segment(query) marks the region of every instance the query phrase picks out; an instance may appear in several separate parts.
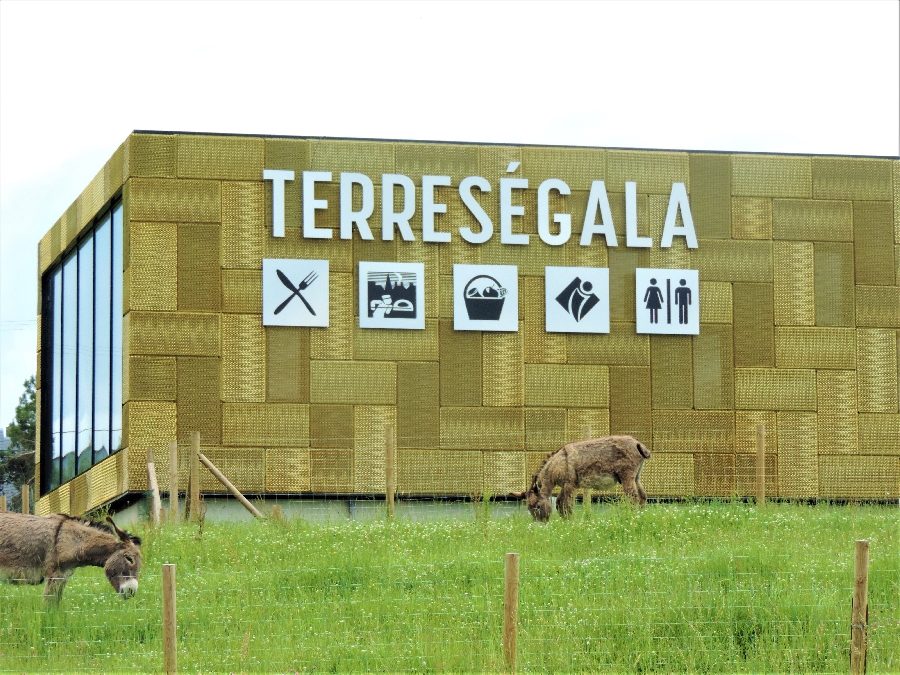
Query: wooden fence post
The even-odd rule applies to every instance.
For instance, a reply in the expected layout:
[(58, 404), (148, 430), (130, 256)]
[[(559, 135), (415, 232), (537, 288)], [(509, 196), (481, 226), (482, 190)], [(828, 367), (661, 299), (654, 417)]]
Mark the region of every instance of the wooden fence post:
[(192, 432), (191, 439), (190, 466), (190, 519), (197, 522), (200, 518), (200, 489), (199, 466), (200, 444), (200, 437), (199, 432)]
[(756, 471), (757, 493), (756, 501), (758, 506), (764, 507), (766, 499), (765, 468), (765, 424), (761, 424), (757, 426), (757, 452)]
[(154, 450), (150, 448), (148, 454), (147, 468), (148, 472), (148, 482), (151, 493), (151, 522), (155, 527), (159, 525), (160, 521), (160, 514), (161, 508), (160, 497), (156, 473), (154, 457)]
[(30, 514), (30, 485), (26, 483), (21, 486), (21, 512), (24, 514)]
[[(582, 499), (584, 507), (588, 510), (590, 510), (592, 505), (592, 492), (591, 488), (584, 488), (582, 492)], [(590, 440), (592, 437), (592, 430), (590, 426), (586, 426), (584, 430), (584, 440)]]
[(179, 499), (178, 476), (178, 452), (177, 441), (174, 440), (169, 443), (169, 499), (170, 503), (168, 520), (172, 523), (177, 523), (179, 519)]
[(163, 564), (162, 589), (163, 633), (164, 663), (164, 671), (167, 675), (177, 673), (177, 650), (176, 593), (175, 572), (176, 566), (172, 564)]
[(867, 594), (868, 584), (869, 540), (857, 540), (855, 548), (854, 585), (852, 604), (851, 629), (850, 668), (851, 675), (863, 675), (866, 671), (868, 616)]
[(0, 496), (0, 512), (4, 512), (7, 511), (7, 498), (5, 495), (1, 495), (3, 496)]
[(502, 642), (504, 656), (507, 668), (511, 672), (515, 672), (516, 668), (517, 636), (519, 564), (519, 553), (507, 553), (505, 561), (505, 582), (503, 638)]
[(201, 453), (198, 453), (198, 459), (213, 475), (251, 514), (260, 519), (264, 518), (261, 512), (253, 506), (235, 486), (217, 469), (212, 462)]
[(386, 492), (386, 500), (388, 508), (388, 518), (393, 520), (395, 512), (394, 498), (395, 496), (395, 487), (394, 466), (395, 448), (394, 427), (390, 423), (385, 426), (386, 445), (385, 466)]

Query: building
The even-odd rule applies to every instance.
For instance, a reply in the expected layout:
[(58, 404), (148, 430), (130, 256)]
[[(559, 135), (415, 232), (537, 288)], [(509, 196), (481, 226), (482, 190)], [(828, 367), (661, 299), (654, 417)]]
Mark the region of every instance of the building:
[[(522, 488), (548, 452), (584, 434), (631, 433), (653, 449), (642, 479), (650, 497), (754, 495), (757, 427), (764, 423), (768, 493), (776, 497), (894, 499), (900, 495), (900, 166), (897, 158), (777, 155), (134, 132), (40, 242), (38, 512), (81, 512), (148, 488), (145, 460), (174, 438), (184, 447), (196, 430), (206, 455), (246, 494), (371, 496), (385, 491), (385, 426), (395, 427), (397, 490), (410, 495), (500, 494)], [(203, 492), (224, 491), (211, 477), (203, 475)]]

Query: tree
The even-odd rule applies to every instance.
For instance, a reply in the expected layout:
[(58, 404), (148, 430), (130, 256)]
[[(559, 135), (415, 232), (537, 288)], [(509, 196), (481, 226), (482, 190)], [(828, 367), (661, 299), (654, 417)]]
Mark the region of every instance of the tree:
[(0, 451), (0, 484), (7, 483), (19, 486), (34, 479), (35, 463), (36, 416), (36, 384), (35, 377), (31, 376), (24, 384), (25, 390), (19, 400), (15, 413), (15, 419), (7, 428), (6, 432), (11, 441), (10, 445), (4, 450)]

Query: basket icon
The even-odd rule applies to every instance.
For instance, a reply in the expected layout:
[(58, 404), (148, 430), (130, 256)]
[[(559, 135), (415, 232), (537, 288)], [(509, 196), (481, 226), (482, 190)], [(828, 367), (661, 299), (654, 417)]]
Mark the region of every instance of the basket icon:
[(498, 321), (502, 312), (507, 289), (502, 287), (496, 279), (487, 275), (478, 275), (470, 280), (466, 285), (463, 293), (467, 313), (470, 320), (485, 320)]

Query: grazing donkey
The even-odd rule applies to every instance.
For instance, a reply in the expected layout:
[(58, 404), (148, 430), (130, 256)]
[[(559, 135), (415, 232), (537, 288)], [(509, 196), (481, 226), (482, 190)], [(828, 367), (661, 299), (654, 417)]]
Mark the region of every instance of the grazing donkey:
[(622, 484), (625, 493), (642, 505), (646, 504), (647, 498), (639, 480), (643, 462), (651, 457), (651, 452), (632, 436), (608, 436), (599, 438), (569, 443), (547, 457), (538, 472), (532, 476), (531, 488), (524, 492), (509, 493), (510, 497), (526, 500), (527, 506), (534, 519), (540, 522), (548, 521), (552, 511), (550, 496), (555, 486), (562, 488), (556, 503), (559, 514), (565, 518), (571, 514), (574, 500), (574, 491), (578, 488), (605, 490), (612, 488), (617, 483)]
[(44, 595), (48, 604), (58, 604), (67, 581), (77, 567), (90, 566), (103, 567), (107, 578), (117, 593), (126, 598), (133, 596), (138, 588), (138, 576), (142, 562), (140, 548), (141, 540), (117, 527), (111, 517), (107, 517), (108, 525), (86, 521), (60, 514), (44, 517), (8, 512), (0, 512), (0, 577), (14, 583), (40, 584), (46, 580)]

